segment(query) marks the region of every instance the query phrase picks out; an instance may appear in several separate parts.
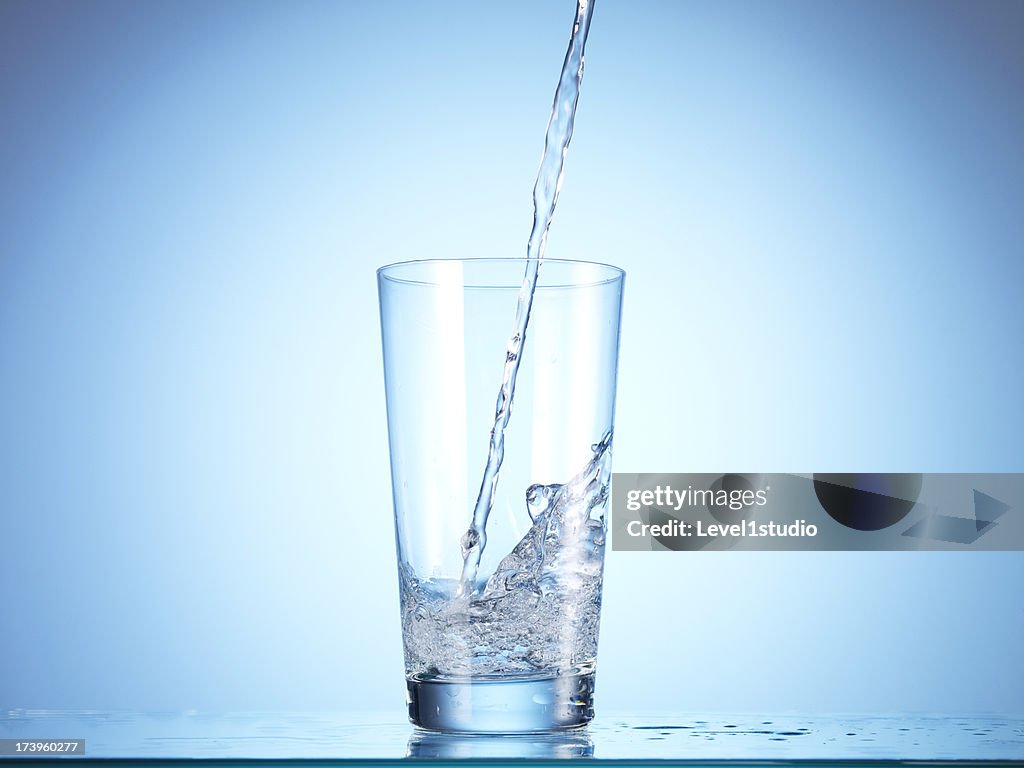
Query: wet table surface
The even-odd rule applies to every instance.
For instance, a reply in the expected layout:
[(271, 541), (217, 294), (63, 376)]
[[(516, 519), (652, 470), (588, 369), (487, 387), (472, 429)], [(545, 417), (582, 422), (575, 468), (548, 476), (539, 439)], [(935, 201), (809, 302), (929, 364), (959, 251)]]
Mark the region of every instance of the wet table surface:
[(655, 760), (717, 761), (722, 760), (823, 761), (918, 760), (1024, 760), (1024, 718), (936, 716), (875, 716), (853, 715), (814, 716), (674, 714), (635, 716), (601, 714), (588, 728), (551, 735), (497, 736), (449, 735), (417, 731), (397, 713), (206, 713), (202, 712), (148, 713), (31, 710), (11, 710), (0, 714), (0, 739), (85, 739), (85, 757), (150, 758), (207, 758), (386, 760), (425, 758)]

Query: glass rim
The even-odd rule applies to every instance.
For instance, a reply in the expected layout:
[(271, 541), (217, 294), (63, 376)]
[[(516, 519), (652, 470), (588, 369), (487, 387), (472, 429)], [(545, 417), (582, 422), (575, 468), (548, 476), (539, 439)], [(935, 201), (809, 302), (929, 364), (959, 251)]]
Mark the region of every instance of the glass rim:
[[(521, 264), (524, 268), (529, 259), (525, 257), (470, 257), (462, 258), (434, 258), (405, 260), (384, 265), (375, 270), (379, 279), (401, 284), (429, 286), (441, 285), (437, 281), (399, 277), (393, 273), (405, 268), (411, 268), (424, 265), (460, 263)], [(567, 282), (552, 284), (537, 283), (537, 290), (561, 288), (582, 288), (599, 286), (623, 280), (626, 274), (624, 269), (604, 262), (579, 259), (545, 258), (541, 262), (541, 267), (547, 264), (568, 265), (576, 265), (601, 269), (610, 273), (608, 277), (585, 282)], [(522, 284), (520, 280), (513, 282), (505, 282), (485, 281), (478, 284), (465, 285), (464, 288), (511, 290), (519, 290)]]

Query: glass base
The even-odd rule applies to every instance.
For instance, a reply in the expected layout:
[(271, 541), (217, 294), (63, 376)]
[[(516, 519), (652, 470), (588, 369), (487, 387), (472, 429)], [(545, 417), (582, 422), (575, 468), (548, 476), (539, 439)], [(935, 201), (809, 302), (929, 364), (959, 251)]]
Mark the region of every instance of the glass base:
[(434, 731), (495, 734), (541, 732), (581, 727), (590, 722), (593, 717), (594, 672), (537, 679), (410, 679), (407, 684), (410, 721), (418, 727)]

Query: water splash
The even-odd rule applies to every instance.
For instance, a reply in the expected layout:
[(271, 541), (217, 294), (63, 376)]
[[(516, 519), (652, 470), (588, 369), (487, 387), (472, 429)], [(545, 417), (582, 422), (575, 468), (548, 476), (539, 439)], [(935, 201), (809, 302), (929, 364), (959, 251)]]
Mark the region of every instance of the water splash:
[(586, 671), (592, 667), (596, 654), (607, 529), (606, 512), (610, 482), (611, 432), (593, 447), (592, 459), (566, 484), (532, 485), (525, 496), (534, 523), (478, 592), (465, 592), (454, 579), (419, 579), (409, 566), (403, 564), (400, 574), (403, 631), (407, 672), (423, 677), (434, 678)]

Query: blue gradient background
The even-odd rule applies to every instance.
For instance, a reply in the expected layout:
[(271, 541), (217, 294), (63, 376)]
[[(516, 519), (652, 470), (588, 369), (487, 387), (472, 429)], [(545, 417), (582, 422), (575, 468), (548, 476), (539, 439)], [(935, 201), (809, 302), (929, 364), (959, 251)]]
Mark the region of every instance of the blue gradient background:
[[(522, 255), (530, 219), (529, 194), (573, 8), (571, 1), (465, 2), (2, 2), (0, 25), (0, 708), (402, 709), (403, 687), (374, 268), (386, 262), (420, 257)], [(610, 261), (628, 270), (615, 452), (618, 471), (1023, 471), (1024, 4), (1017, 2), (599, 1), (576, 131), (548, 255)], [(665, 555), (609, 553), (598, 694), (601, 711), (821, 711), (1024, 712), (1024, 554), (964, 553)]]

